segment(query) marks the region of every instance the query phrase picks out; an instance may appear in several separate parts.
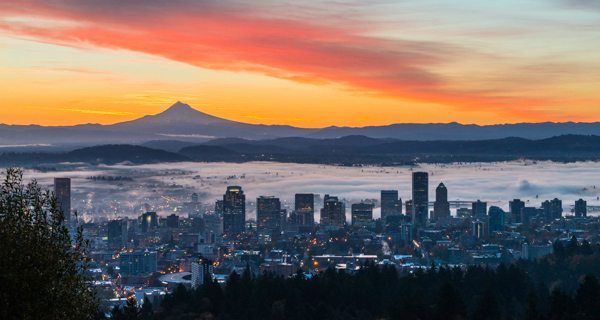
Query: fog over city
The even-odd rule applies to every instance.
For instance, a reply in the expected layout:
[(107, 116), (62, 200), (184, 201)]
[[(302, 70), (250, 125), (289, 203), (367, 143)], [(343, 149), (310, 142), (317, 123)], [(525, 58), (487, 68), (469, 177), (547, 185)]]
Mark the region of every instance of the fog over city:
[[(600, 167), (599, 162), (560, 163), (546, 162), (516, 161), (518, 162), (458, 164), (441, 165), (427, 164), (411, 167), (351, 167), (263, 162), (237, 163), (173, 163), (132, 166), (124, 164), (109, 166), (92, 166), (80, 164), (65, 164), (51, 170), (29, 170), (25, 172), (26, 179), (36, 178), (42, 185), (51, 186), (53, 177), (69, 177), (73, 179), (73, 206), (86, 219), (109, 218), (119, 215), (135, 216), (148, 209), (155, 210), (163, 215), (173, 211), (175, 207), (188, 200), (193, 192), (197, 192), (208, 211), (221, 196), (228, 185), (242, 185), (249, 203), (248, 217), (255, 217), (253, 203), (259, 195), (272, 195), (281, 198), (283, 206), (289, 209), (293, 204), (294, 193), (306, 192), (337, 195), (349, 203), (370, 199), (379, 200), (379, 191), (385, 189), (398, 189), (403, 201), (411, 198), (411, 172), (420, 170), (430, 172), (430, 201), (435, 200), (435, 188), (440, 181), (449, 188), (449, 200), (473, 201), (479, 199), (507, 209), (509, 199), (520, 198), (536, 207), (544, 200), (557, 197), (563, 200), (566, 214), (570, 214), (571, 206), (576, 199), (584, 198), (591, 207), (600, 204), (597, 198), (600, 194), (600, 189), (596, 189)], [(379, 209), (375, 209), (374, 216), (379, 218)], [(118, 177), (123, 177), (118, 181), (105, 180)], [(319, 205), (323, 201), (318, 198), (315, 205)], [(91, 179), (89, 177), (102, 177), (106, 179)]]

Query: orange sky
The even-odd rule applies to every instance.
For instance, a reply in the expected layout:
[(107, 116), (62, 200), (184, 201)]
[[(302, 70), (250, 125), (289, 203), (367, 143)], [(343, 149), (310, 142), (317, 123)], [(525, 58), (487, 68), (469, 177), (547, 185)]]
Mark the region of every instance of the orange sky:
[(344, 1), (334, 4), (318, 1), (303, 5), (285, 1), (266, 1), (259, 4), (248, 1), (194, 2), (182, 0), (159, 2), (109, 0), (100, 2), (26, 0), (0, 3), (0, 123), (16, 124), (68, 125), (83, 123), (114, 123), (160, 112), (179, 99), (202, 111), (229, 119), (251, 123), (288, 124), (305, 127), (377, 125), (404, 122), (458, 122), (479, 124), (554, 121), (600, 121), (600, 7), (567, 0), (543, 3), (532, 0), (508, 0), (501, 3), (475, 3), (471, 1), (426, 0), (413, 3), (377, 1), (365, 6), (362, 2)]

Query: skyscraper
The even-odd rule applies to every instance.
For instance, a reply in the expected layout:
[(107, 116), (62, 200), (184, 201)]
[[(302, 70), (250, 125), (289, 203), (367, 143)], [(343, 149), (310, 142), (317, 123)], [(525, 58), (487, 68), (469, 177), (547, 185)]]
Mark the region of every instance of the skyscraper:
[(57, 203), (59, 208), (64, 215), (65, 221), (68, 226), (71, 220), (71, 178), (55, 178), (54, 183), (55, 195), (57, 199)]
[(327, 195), (325, 195), (324, 200), (324, 205), (321, 211), (321, 224), (326, 226), (343, 227), (345, 223), (346, 219), (345, 212), (345, 207), (344, 203), (338, 200), (338, 197)]
[(352, 225), (356, 225), (361, 226), (367, 225), (372, 222), (373, 218), (373, 205), (369, 203), (359, 203), (355, 204), (352, 204), (351, 209), (351, 213)]
[(157, 229), (158, 227), (158, 217), (156, 212), (147, 212), (143, 214), (142, 214), (140, 218), (141, 228), (142, 233), (147, 233)]
[(226, 192), (223, 197), (223, 229), (224, 233), (235, 234), (239, 234), (245, 230), (245, 194), (240, 186), (228, 186)]
[(413, 172), (412, 183), (413, 216), (412, 219), (414, 228), (421, 228), (426, 226), (428, 215), (429, 206), (428, 189), (428, 172)]
[(515, 199), (511, 201), (510, 200), (509, 204), (511, 220), (512, 223), (521, 223), (521, 212), (524, 207), (525, 207), (525, 203), (519, 199)]
[(492, 232), (499, 231), (503, 230), (505, 225), (505, 218), (506, 214), (505, 211), (500, 208), (496, 206), (491, 206), (488, 213), (489, 215), (489, 227), (490, 233)]
[(481, 200), (477, 200), (477, 201), (472, 203), (472, 215), (474, 218), (481, 219), (487, 216), (487, 202), (482, 202)]
[(166, 217), (166, 226), (169, 228), (178, 228), (179, 226), (179, 216), (177, 216), (176, 214), (172, 214)]
[(574, 212), (576, 217), (587, 217), (587, 203), (585, 200), (581, 199), (580, 199), (575, 202)]
[(281, 228), (281, 219), (282, 221), (281, 212), (281, 204), (279, 199), (271, 196), (260, 196), (257, 200), (257, 228), (259, 233), (266, 233), (271, 234), (275, 232)]
[(128, 238), (128, 220), (125, 218), (122, 219), (112, 220), (108, 222), (107, 229), (107, 235), (109, 248), (113, 249), (117, 249), (121, 248), (127, 244)]
[(399, 197), (398, 190), (381, 190), (381, 220), (385, 223), (387, 217), (390, 216), (398, 215), (402, 214), (402, 201)]
[(302, 194), (295, 194), (295, 213), (297, 216), (297, 221), (299, 225), (303, 226), (312, 227), (314, 224), (314, 194), (310, 193)]
[(561, 219), (563, 211), (562, 202), (560, 199), (555, 198), (555, 199), (549, 201), (547, 200), (542, 203), (542, 208), (543, 214), (547, 220)]
[(562, 218), (563, 210), (562, 200), (556, 198), (550, 201), (551, 207), (551, 214), (553, 219), (558, 219)]
[(440, 183), (436, 189), (436, 199), (434, 203), (434, 217), (436, 220), (450, 217), (451, 213), (450, 212), (450, 206), (448, 200), (448, 191), (444, 184)]

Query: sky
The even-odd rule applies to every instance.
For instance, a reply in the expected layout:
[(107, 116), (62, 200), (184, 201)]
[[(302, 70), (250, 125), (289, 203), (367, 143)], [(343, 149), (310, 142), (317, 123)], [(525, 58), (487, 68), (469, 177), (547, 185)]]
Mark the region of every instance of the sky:
[(527, 122), (600, 121), (600, 0), (524, 0), (478, 1), (469, 0), (277, 1), (108, 0), (98, 1), (62, 0), (8, 0), (0, 3), (0, 123), (16, 124), (67, 125), (86, 123), (116, 123), (160, 112), (176, 101), (183, 101), (204, 112), (229, 119), (251, 123), (286, 124), (303, 127), (383, 125), (393, 123), (426, 123), (453, 122), (485, 124)]

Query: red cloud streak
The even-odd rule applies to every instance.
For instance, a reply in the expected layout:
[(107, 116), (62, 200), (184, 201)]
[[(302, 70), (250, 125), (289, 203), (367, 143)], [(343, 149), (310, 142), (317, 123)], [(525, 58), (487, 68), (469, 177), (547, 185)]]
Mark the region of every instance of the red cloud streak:
[(148, 2), (136, 0), (125, 5), (113, 1), (16, 1), (0, 4), (0, 16), (25, 16), (69, 21), (76, 23), (44, 27), (34, 24), (0, 21), (0, 30), (20, 35), (67, 45), (89, 44), (101, 47), (132, 50), (157, 55), (204, 68), (257, 72), (271, 76), (305, 82), (335, 82), (369, 93), (453, 106), (465, 110), (489, 110), (495, 113), (508, 113), (529, 119), (539, 118), (541, 114), (533, 108), (565, 103), (545, 98), (509, 97), (474, 91), (449, 90), (452, 83), (432, 71), (436, 66), (462, 57), (466, 51), (440, 43), (392, 40), (361, 36), (354, 25), (347, 28), (332, 26), (332, 23), (309, 23), (305, 21), (278, 18), (242, 8), (188, 1)]

